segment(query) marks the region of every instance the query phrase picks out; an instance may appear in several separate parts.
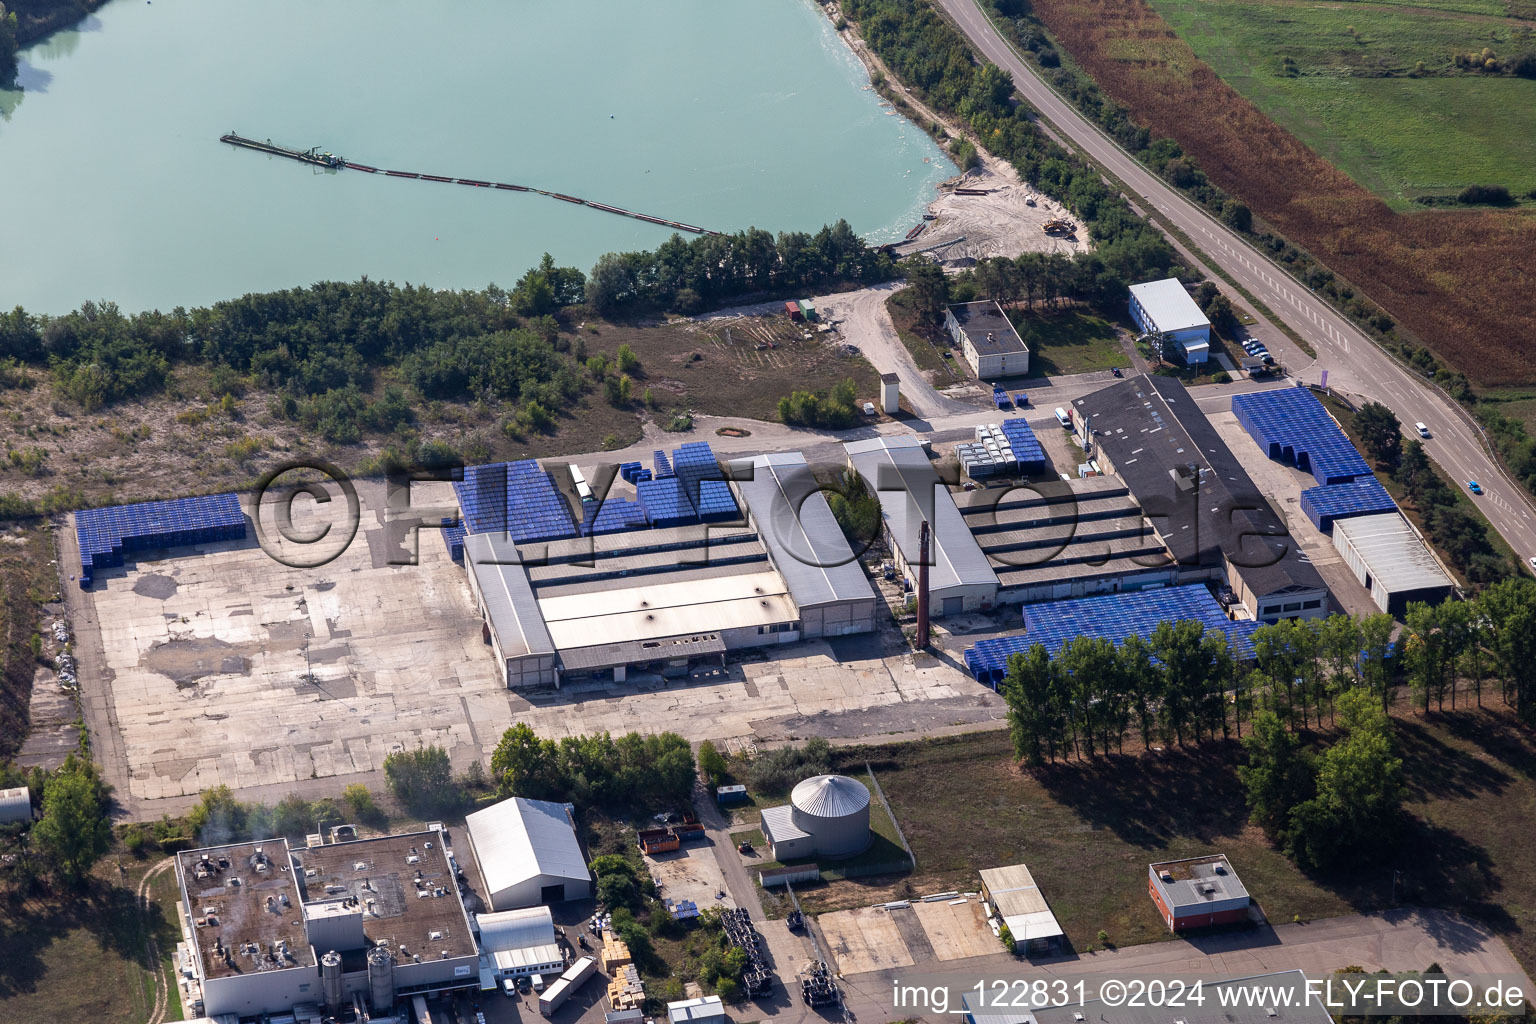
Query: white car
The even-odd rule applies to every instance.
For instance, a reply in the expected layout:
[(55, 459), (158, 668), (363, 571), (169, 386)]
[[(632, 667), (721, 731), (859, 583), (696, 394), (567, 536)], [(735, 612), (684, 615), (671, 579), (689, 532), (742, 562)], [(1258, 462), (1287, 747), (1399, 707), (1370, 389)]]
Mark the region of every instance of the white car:
[(866, 416), (873, 417), (877, 415), (877, 410), (875, 405), (871, 402), (865, 402), (863, 405), (863, 411)]
[(1427, 439), (1431, 437), (1430, 431), (1426, 424), (1422, 422), (1416, 422), (1414, 426), (1419, 436)]
[(1532, 557), (1528, 560), (1534, 572), (1536, 572), (1536, 557)]

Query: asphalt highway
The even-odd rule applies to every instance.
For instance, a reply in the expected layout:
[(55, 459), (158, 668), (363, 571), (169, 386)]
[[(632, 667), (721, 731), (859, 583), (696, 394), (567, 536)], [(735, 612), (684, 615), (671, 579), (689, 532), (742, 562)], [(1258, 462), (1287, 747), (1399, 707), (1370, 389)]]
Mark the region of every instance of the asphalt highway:
[(1536, 556), (1536, 514), (1526, 494), (1489, 456), (1476, 423), (1459, 405), (1392, 358), (1326, 302), (1296, 282), (1258, 250), (1158, 178), (1055, 93), (1002, 37), (973, 0), (936, 0), (982, 56), (1010, 73), (1017, 90), (1053, 129), (1124, 184), (1137, 204), (1152, 209), (1181, 231), (1283, 322), (1307, 340), (1319, 355), (1311, 364), (1292, 372), (1308, 383), (1321, 383), (1326, 372), (1328, 385), (1389, 406), (1411, 435), (1416, 422), (1424, 422), (1432, 435), (1424, 444), (1429, 455), (1462, 487), (1476, 480), (1485, 493), (1473, 499), (1522, 561)]

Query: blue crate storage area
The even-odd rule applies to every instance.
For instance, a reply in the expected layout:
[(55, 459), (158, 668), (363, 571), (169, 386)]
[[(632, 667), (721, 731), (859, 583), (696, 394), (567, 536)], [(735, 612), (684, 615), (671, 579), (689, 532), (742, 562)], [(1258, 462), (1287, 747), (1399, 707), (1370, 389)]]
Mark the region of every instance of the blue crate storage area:
[(80, 585), (90, 587), (97, 569), (121, 566), (128, 552), (176, 547), (245, 538), (247, 534), (247, 521), (238, 495), (230, 493), (83, 510), (75, 513), (76, 534), (81, 558)]
[(1239, 423), (1271, 458), (1295, 464), (1298, 468), (1311, 473), (1320, 485), (1345, 483), (1372, 473), (1370, 467), (1310, 389), (1297, 387), (1237, 395), (1232, 398), (1232, 409)]
[(1025, 653), (1038, 642), (1054, 658), (1066, 643), (1079, 636), (1099, 636), (1119, 645), (1132, 635), (1150, 638), (1161, 621), (1199, 620), (1207, 632), (1219, 632), (1227, 636), (1233, 655), (1242, 661), (1254, 658), (1252, 635), (1263, 623), (1249, 620), (1228, 620), (1226, 612), (1204, 584), (1191, 584), (1170, 588), (1104, 595), (1023, 606), (1024, 634), (985, 640), (965, 650), (966, 666), (977, 681), (996, 688), (1006, 676), (1009, 656)]
[(1309, 488), (1301, 492), (1301, 508), (1313, 525), (1325, 533), (1331, 532), (1333, 524), (1338, 519), (1397, 511), (1397, 505), (1380, 481), (1373, 476), (1367, 476), (1350, 482)]

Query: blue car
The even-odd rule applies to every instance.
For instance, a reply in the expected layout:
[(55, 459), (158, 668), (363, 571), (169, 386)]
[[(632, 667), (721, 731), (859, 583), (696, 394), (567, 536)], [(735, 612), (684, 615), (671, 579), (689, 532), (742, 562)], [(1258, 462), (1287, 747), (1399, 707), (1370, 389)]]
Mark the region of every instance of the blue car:
[(1474, 480), (1470, 480), (1467, 485), (1470, 492), (1475, 495), (1481, 495), (1483, 491), (1479, 483)]

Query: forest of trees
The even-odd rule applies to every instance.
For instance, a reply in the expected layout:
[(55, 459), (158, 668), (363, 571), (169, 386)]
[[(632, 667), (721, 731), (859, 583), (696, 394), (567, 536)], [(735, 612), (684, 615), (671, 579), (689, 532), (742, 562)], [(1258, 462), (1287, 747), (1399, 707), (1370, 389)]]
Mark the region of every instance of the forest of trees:
[(1514, 708), (1522, 720), (1536, 724), (1536, 580), (1517, 578), (1498, 583), (1468, 601), (1409, 605), (1406, 628), (1394, 643), (1392, 617), (1383, 613), (1358, 620), (1340, 613), (1321, 620), (1283, 621), (1254, 631), (1255, 662), (1247, 667), (1234, 658), (1223, 635), (1205, 632), (1196, 622), (1161, 623), (1148, 641), (1134, 636), (1118, 647), (1101, 637), (1081, 636), (1067, 643), (1053, 660), (1041, 644), (1010, 658), (1009, 673), (1000, 689), (1008, 705), (1011, 736), (1018, 757), (1030, 764), (1120, 750), (1126, 737), (1134, 734), (1146, 747), (1244, 735), (1244, 723), (1267, 711), (1293, 732), (1333, 723), (1341, 694), (1363, 690), (1386, 711), (1399, 673), (1421, 708), (1456, 706), (1456, 680), (1470, 684), (1474, 703), (1482, 705), (1486, 690)]
[(507, 729), (492, 756), (491, 772), (503, 795), (570, 802), (629, 813), (690, 803), (696, 764), (689, 742), (670, 731), (656, 735), (629, 733), (615, 738), (606, 733), (553, 740), (539, 738), (525, 722)]
[(869, 247), (843, 219), (812, 234), (801, 232), (772, 233), (755, 227), (729, 235), (703, 235), (686, 240), (677, 234), (653, 251), (606, 254), (599, 259), (586, 280), (586, 300), (596, 310), (604, 313), (635, 305), (666, 309), (685, 314), (694, 314), (725, 299), (754, 292), (827, 290), (836, 286), (853, 286), (887, 279), (894, 275), (895, 264), (885, 251)]

